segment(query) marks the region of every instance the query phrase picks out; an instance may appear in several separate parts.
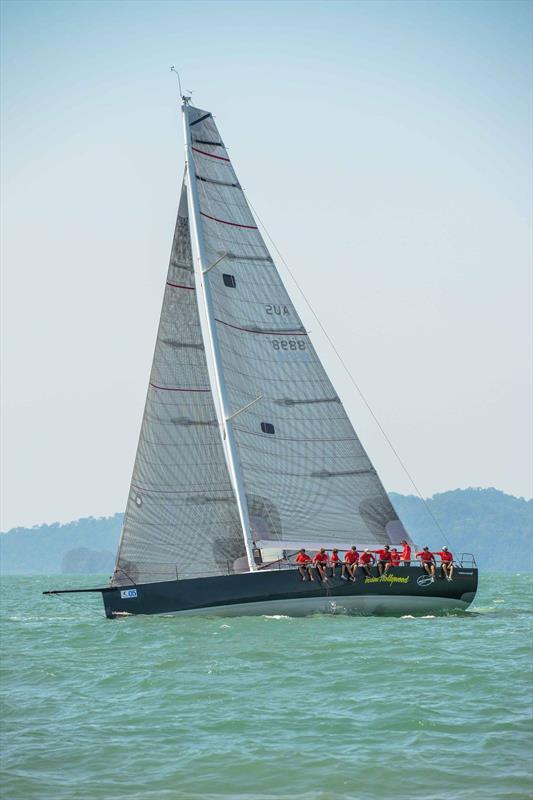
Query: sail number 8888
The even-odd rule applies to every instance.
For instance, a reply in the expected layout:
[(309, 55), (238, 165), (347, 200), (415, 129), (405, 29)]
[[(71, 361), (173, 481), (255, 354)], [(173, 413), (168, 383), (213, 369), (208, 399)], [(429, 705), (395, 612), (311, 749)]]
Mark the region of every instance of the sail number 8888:
[(301, 340), (287, 339), (276, 339), (272, 341), (272, 345), (274, 350), (282, 350), (286, 351), (290, 350), (295, 351), (299, 350), (301, 351), (306, 349), (306, 345), (305, 341)]

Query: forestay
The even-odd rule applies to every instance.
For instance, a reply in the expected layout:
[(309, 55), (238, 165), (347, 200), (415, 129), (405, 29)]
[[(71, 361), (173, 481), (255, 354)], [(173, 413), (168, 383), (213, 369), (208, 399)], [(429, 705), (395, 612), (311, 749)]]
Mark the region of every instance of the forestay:
[(227, 469), (208, 374), (199, 318), (192, 261), (186, 193), (183, 186), (174, 238), (153, 362), (137, 452), (113, 580), (114, 585), (171, 580), (176, 578), (226, 574), (233, 571), (235, 560), (244, 557), (245, 549), (234, 496)]
[(320, 545), (337, 540), (360, 544), (396, 542), (407, 535), (316, 353), (285, 288), (255, 222), (211, 113), (189, 106), (193, 167), (190, 178), (196, 180), (200, 204), (200, 232), (209, 264), (220, 262), (207, 273), (212, 299), (227, 391), (233, 413), (262, 395), (262, 399), (232, 420), (246, 495), (253, 539), (264, 542), (287, 541)]

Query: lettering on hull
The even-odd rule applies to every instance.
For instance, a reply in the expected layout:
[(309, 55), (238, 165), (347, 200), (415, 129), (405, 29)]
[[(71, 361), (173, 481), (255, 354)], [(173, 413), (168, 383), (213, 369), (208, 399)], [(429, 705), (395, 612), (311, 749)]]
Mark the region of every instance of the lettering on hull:
[(120, 595), (121, 599), (128, 599), (137, 598), (137, 589), (129, 589), (125, 590), (120, 590)]

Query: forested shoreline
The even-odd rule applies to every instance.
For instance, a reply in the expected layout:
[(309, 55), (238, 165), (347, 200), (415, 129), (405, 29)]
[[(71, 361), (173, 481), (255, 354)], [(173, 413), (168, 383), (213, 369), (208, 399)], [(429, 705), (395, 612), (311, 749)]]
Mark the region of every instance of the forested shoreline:
[[(473, 552), (481, 569), (497, 571), (532, 570), (532, 537), (533, 501), (513, 496), (493, 488), (471, 488), (454, 490), (436, 494), (424, 502), (417, 496), (391, 493), (390, 497), (407, 530), (418, 544), (438, 548), (447, 542), (456, 553)], [(58, 522), (26, 528), (15, 528), (0, 535), (1, 573), (6, 574), (111, 573), (123, 518), (121, 512), (108, 517), (89, 517), (62, 524)]]

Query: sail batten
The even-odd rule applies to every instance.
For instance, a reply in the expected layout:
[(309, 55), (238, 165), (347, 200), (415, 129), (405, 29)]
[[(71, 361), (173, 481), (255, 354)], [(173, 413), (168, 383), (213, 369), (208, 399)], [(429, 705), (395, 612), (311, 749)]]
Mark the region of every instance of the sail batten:
[(234, 227), (251, 230), (257, 230), (257, 226), (253, 225), (249, 225), (228, 220), (219, 218), (211, 215), (204, 212), (200, 212), (201, 216), (212, 221), (222, 224), (227, 225)]
[(239, 184), (231, 182), (223, 181), (207, 178), (196, 174), (196, 179), (205, 182), (222, 186), (226, 186), (236, 188), (241, 188)]
[(197, 118), (194, 120), (189, 122), (189, 126), (191, 127), (199, 123), (200, 123), (210, 117), (211, 117), (211, 114), (212, 113), (208, 112)]

